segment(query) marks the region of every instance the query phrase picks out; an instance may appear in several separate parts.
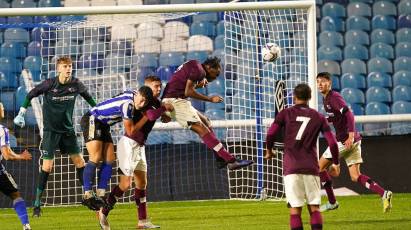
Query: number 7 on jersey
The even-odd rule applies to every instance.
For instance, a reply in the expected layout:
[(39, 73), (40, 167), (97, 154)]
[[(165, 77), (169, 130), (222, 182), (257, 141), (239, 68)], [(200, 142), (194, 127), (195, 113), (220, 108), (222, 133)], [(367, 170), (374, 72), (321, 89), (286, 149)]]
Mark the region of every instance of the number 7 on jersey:
[(303, 122), (302, 123), (299, 129), (295, 138), (297, 140), (301, 140), (302, 135), (308, 124), (311, 118), (302, 116), (297, 116), (296, 118), (296, 122), (297, 121)]

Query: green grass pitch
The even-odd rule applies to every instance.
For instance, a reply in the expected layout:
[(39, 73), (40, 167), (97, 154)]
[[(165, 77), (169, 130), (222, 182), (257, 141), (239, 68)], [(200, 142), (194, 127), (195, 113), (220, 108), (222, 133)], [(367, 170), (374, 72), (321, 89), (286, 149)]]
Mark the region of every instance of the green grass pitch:
[[(210, 229), (233, 230), (245, 229), (249, 230), (280, 229), (289, 229), (289, 217), (285, 202), (216, 200), (212, 201), (165, 202), (149, 203), (149, 213), (154, 224), (161, 225), (161, 229), (169, 229), (176, 230), (185, 229), (206, 230)], [(324, 224), (324, 229), (345, 229), (349, 230), (368, 229), (411, 229), (411, 194), (394, 194), (393, 201), (393, 211), (384, 215), (380, 198), (375, 195), (367, 195), (347, 197), (338, 197), (340, 208), (323, 214)], [(44, 208), (42, 218), (30, 219), (33, 230), (60, 229), (86, 230), (99, 229), (98, 222), (94, 213), (81, 206), (72, 207)], [(136, 209), (134, 203), (117, 205), (110, 214), (109, 219), (112, 229), (117, 230), (135, 229), (136, 223)], [(22, 229), (13, 209), (1, 209), (0, 214), (0, 230), (18, 230)], [(307, 211), (304, 207), (303, 215), (304, 229), (310, 229)]]

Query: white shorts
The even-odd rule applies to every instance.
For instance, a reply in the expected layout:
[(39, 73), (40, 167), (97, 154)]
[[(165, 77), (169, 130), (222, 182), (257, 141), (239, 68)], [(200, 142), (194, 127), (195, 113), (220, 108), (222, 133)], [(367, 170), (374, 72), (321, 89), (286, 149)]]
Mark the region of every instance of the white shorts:
[[(348, 167), (354, 164), (364, 163), (361, 154), (361, 141), (357, 142), (353, 143), (353, 145), (350, 149), (346, 149), (343, 143), (342, 142), (338, 142), (339, 156), (340, 158), (344, 158)], [(329, 146), (323, 154), (323, 157), (328, 159), (332, 158), (332, 154), (329, 148)]]
[(304, 206), (305, 200), (308, 205), (321, 205), (321, 196), (320, 192), (321, 190), (320, 177), (318, 176), (302, 174), (290, 174), (285, 176), (284, 177), (284, 182), (286, 198), (288, 204), (292, 207), (300, 207)]
[(184, 128), (191, 128), (191, 123), (194, 123), (201, 122), (201, 120), (196, 109), (192, 106), (190, 101), (186, 99), (174, 98), (164, 98), (162, 101), (166, 103), (171, 103), (175, 109), (171, 112), (166, 112), (166, 116), (167, 115), (171, 118), (177, 122)]
[(134, 171), (142, 171), (147, 172), (147, 164), (145, 152), (145, 146), (141, 146), (135, 141), (127, 137), (122, 136), (119, 141), (117, 145), (117, 156), (119, 163), (119, 167), (122, 172), (125, 176), (133, 176)]

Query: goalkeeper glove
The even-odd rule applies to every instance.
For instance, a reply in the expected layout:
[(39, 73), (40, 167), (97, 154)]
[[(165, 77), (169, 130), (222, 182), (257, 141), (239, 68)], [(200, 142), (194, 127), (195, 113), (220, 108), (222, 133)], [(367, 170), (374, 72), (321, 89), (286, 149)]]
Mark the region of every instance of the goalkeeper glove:
[(14, 119), (13, 121), (15, 125), (16, 125), (22, 128), (26, 125), (25, 124), (24, 116), (26, 112), (26, 108), (22, 107), (21, 106), (18, 114)]

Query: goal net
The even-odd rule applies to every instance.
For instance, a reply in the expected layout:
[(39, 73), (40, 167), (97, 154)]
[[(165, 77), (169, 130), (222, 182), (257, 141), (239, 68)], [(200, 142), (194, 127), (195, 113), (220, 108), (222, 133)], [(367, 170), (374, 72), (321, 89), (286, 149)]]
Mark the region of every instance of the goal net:
[[(144, 76), (155, 75), (160, 76), (164, 87), (177, 67), (189, 59), (196, 59), (201, 62), (211, 55), (221, 57), (224, 71), (218, 79), (200, 92), (207, 94), (218, 94), (224, 97), (225, 104), (213, 104), (192, 100), (193, 106), (213, 120), (214, 130), (227, 149), (239, 158), (252, 160), (256, 163), (248, 168), (236, 171), (218, 170), (213, 155), (193, 132), (183, 129), (173, 122), (167, 124), (157, 123), (147, 142), (146, 151), (148, 160), (149, 200), (173, 200), (222, 198), (243, 199), (261, 199), (270, 198), (279, 199), (283, 197), (281, 140), (278, 140), (277, 158), (273, 160), (263, 160), (265, 133), (279, 110), (292, 104), (291, 92), (294, 86), (301, 82), (314, 83), (308, 78), (315, 72), (315, 29), (309, 21), (315, 22), (314, 11), (308, 7), (311, 2), (295, 7), (279, 2), (278, 9), (274, 3), (259, 3), (250, 10), (226, 10), (222, 7), (220, 12), (167, 13), (150, 13), (130, 15), (104, 15), (66, 18), (65, 22), (49, 23), (42, 27), (41, 39), (42, 79), (56, 76), (56, 59), (61, 56), (70, 56), (73, 61), (74, 76), (82, 81), (96, 101), (100, 102), (122, 92), (126, 88), (134, 88), (143, 84)], [(57, 155), (53, 172), (50, 176), (43, 202), (47, 205), (75, 204), (81, 201), (82, 190), (77, 178), (75, 167), (66, 155)], [(83, 146), (86, 162), (88, 158), (79, 124), (82, 115), (91, 107), (80, 97), (76, 102), (74, 122), (79, 142)], [(277, 43), (281, 48), (281, 56), (275, 62), (265, 63), (261, 57), (261, 48), (268, 42)], [(122, 124), (110, 128), (115, 145), (123, 133)], [(108, 191), (118, 183), (117, 171), (115, 167)], [(122, 201), (132, 201), (130, 192)], [(226, 7), (231, 4), (220, 4)]]

